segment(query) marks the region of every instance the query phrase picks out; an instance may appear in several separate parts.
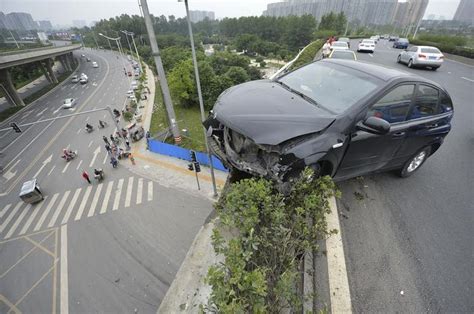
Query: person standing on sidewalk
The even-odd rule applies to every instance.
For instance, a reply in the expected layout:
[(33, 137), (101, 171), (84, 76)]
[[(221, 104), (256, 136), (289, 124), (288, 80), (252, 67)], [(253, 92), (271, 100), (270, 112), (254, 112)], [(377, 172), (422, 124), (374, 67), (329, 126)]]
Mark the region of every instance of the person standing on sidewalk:
[(128, 138), (125, 139), (126, 150), (130, 150), (130, 143)]
[(83, 169), (82, 176), (90, 185), (91, 183), (88, 173), (84, 170)]
[(103, 139), (106, 145), (110, 145), (108, 138), (107, 138), (104, 134)]
[(106, 151), (110, 154), (111, 154), (111, 148), (109, 144), (106, 144), (105, 147)]

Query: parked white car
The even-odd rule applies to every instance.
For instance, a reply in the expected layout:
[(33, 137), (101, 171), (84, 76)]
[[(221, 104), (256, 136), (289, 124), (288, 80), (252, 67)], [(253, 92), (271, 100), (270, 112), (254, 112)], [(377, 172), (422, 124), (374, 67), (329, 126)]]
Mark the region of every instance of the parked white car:
[(375, 50), (375, 41), (371, 39), (364, 39), (359, 43), (357, 51), (359, 52), (364, 51), (372, 52), (372, 54)]
[(79, 78), (77, 75), (73, 75), (75, 76), (72, 76), (71, 81), (73, 83), (78, 83), (80, 79)]
[(88, 83), (88, 76), (83, 73), (82, 72), (80, 79), (80, 81), (78, 81), (82, 84), (84, 84)]
[(72, 98), (68, 98), (66, 99), (65, 99), (63, 103), (62, 108), (67, 109), (71, 108), (76, 105), (76, 99)]
[(349, 50), (349, 46), (348, 46), (347, 42), (341, 41), (336, 41), (334, 42), (333, 42), (330, 48), (332, 50)]
[(128, 92), (126, 93), (128, 98), (132, 98), (130, 97), (134, 96), (134, 91), (132, 90), (128, 90), (130, 91), (126, 91)]
[(94, 68), (98, 68), (99, 67), (97, 62), (92, 62), (93, 69)]
[(405, 63), (409, 68), (418, 67), (429, 67), (434, 71), (438, 69), (442, 64), (444, 60), (444, 56), (438, 48), (429, 46), (413, 46), (406, 49), (399, 54), (397, 60), (398, 63)]

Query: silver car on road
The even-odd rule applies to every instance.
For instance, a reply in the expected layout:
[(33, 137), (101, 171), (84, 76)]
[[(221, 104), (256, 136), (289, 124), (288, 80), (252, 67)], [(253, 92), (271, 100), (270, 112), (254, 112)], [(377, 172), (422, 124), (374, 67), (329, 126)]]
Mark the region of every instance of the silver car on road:
[(429, 67), (433, 70), (438, 69), (442, 64), (444, 60), (444, 56), (438, 48), (429, 46), (411, 46), (403, 51), (398, 55), (397, 62), (407, 64), (409, 68), (418, 67)]

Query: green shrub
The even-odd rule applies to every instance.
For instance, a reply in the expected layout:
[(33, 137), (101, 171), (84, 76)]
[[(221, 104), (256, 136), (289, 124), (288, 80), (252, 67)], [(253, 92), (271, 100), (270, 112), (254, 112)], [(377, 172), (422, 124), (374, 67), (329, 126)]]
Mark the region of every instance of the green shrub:
[(126, 112), (125, 112), (123, 116), (126, 121), (129, 122), (132, 120), (133, 116), (134, 115), (130, 112), (128, 111)]
[(290, 68), (292, 70), (309, 63), (313, 61), (316, 54), (322, 47), (325, 41), (320, 39), (313, 42), (308, 46), (306, 48), (300, 56), (293, 64)]
[[(432, 46), (436, 47), (442, 51), (443, 52), (452, 54), (462, 56), (469, 58), (474, 59), (474, 50), (473, 48), (463, 47), (457, 46), (452, 43), (454, 42), (433, 42), (420, 39), (417, 39), (409, 38), (411, 44), (418, 45)], [(441, 36), (437, 35), (437, 37), (442, 38), (445, 36)], [(428, 37), (431, 38), (436, 38), (434, 37)]]

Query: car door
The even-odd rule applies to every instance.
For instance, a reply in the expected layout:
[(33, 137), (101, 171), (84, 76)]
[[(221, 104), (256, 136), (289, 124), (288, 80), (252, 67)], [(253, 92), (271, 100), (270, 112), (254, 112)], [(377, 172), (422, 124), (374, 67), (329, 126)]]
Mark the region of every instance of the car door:
[(398, 164), (403, 164), (407, 159), (426, 146), (442, 144), (443, 139), (449, 132), (451, 128), (450, 121), (453, 115), (453, 108), (451, 100), (447, 94), (443, 91), (434, 86), (423, 84), (418, 84), (413, 105), (408, 114), (406, 123), (407, 127), (404, 132), (406, 132), (406, 139), (397, 154), (397, 158), (394, 162)]
[(335, 178), (340, 179), (344, 179), (361, 175), (378, 170), (385, 167), (392, 159), (396, 158), (398, 151), (402, 146), (406, 136), (406, 117), (411, 107), (415, 88), (415, 83), (398, 85), (390, 90), (369, 107), (363, 120), (370, 116), (375, 116), (383, 119), (387, 121), (391, 124), (391, 129), (387, 134), (379, 135), (356, 129), (352, 132), (350, 142), (343, 158), (336, 173)]

